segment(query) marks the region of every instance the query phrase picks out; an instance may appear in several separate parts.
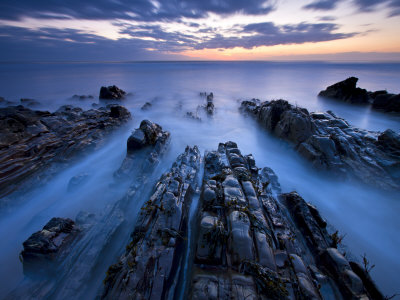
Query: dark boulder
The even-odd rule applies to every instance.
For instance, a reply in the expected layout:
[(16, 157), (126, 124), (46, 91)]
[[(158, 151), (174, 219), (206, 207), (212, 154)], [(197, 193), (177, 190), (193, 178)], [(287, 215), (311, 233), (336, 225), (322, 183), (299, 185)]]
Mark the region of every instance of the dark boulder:
[(356, 86), (358, 78), (354, 77), (351, 77), (343, 81), (337, 83), (326, 88), (326, 90), (320, 92), (318, 96), (329, 98), (336, 99), (351, 103), (362, 104), (372, 104), (372, 108), (386, 111), (387, 112), (400, 112), (400, 94), (395, 94), (389, 93), (385, 90), (380, 90), (372, 92), (364, 89), (358, 88)]
[(109, 87), (102, 86), (100, 90), (99, 99), (117, 100), (122, 99), (126, 96), (126, 92), (114, 85), (112, 86), (107, 86)]
[(327, 89), (319, 93), (319, 96), (324, 97), (338, 99), (346, 102), (353, 103), (359, 103), (361, 104), (368, 103), (369, 98), (368, 93), (365, 89), (357, 88), (356, 86), (358, 78), (354, 77), (350, 77), (343, 81), (339, 82), (327, 87)]
[(148, 120), (143, 120), (140, 125), (140, 127), (133, 132), (127, 141), (127, 146), (128, 152), (138, 150), (147, 146), (154, 145), (156, 144), (158, 138), (162, 135), (163, 131), (161, 126)]
[(141, 108), (141, 110), (146, 111), (150, 109), (151, 109), (152, 105), (150, 102), (146, 102)]
[(130, 114), (130, 113), (125, 107), (117, 105), (112, 105), (108, 106), (110, 110), (110, 117), (115, 118), (129, 118)]
[(51, 263), (60, 258), (59, 254), (73, 239), (79, 231), (75, 224), (75, 222), (70, 219), (58, 218), (52, 218), (43, 228), (43, 229), (31, 235), (23, 244), (24, 249), (20, 254), (20, 258), (23, 264), (23, 268), (25, 275), (36, 274), (45, 274), (53, 269)]
[(393, 94), (386, 93), (382, 94), (379, 94), (374, 97), (373, 98), (372, 107), (376, 109), (379, 109), (384, 110), (388, 112), (400, 112), (400, 94)]

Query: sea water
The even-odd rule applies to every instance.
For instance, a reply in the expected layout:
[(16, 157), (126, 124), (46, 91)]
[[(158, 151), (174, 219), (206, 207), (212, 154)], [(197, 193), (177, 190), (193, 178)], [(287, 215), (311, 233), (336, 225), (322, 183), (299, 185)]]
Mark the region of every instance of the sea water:
[[(365, 106), (351, 105), (337, 101), (317, 98), (319, 91), (336, 82), (354, 76), (359, 78), (359, 86), (368, 90), (386, 89), (394, 93), (400, 93), (400, 64), (287, 62), (121, 62), (115, 63), (20, 63), (0, 64), (0, 96), (16, 103), (22, 98), (36, 99), (40, 103), (32, 108), (54, 111), (62, 105), (69, 104), (89, 109), (97, 105), (100, 86), (114, 84), (128, 92), (127, 98), (119, 102), (131, 111), (133, 118), (129, 125), (112, 133), (106, 144), (97, 151), (83, 157), (70, 167), (60, 173), (46, 185), (27, 194), (24, 201), (0, 217), (0, 297), (10, 291), (23, 279), (22, 266), (17, 256), (22, 249), (22, 242), (53, 217), (74, 217), (82, 210), (99, 214), (103, 208), (119, 200), (127, 189), (126, 185), (109, 185), (113, 180), (113, 173), (123, 160), (126, 149), (126, 140), (132, 130), (138, 127), (141, 120), (148, 119), (159, 124), (171, 133), (170, 149), (157, 170), (153, 181), (169, 168), (179, 153), (183, 152), (186, 145), (198, 145), (201, 151), (216, 149), (219, 142), (236, 141), (243, 154), (253, 154), (259, 167), (267, 166), (273, 169), (279, 177), (283, 192), (298, 191), (305, 200), (314, 204), (333, 227), (345, 236), (343, 242), (348, 256), (358, 260), (365, 254), (374, 266), (371, 274), (385, 294), (399, 292), (400, 280), (398, 275), (400, 271), (400, 238), (398, 232), (400, 225), (400, 198), (398, 193), (381, 191), (357, 182), (346, 182), (315, 170), (295, 152), (291, 145), (279, 140), (260, 128), (256, 122), (240, 114), (238, 110), (241, 100), (256, 98), (262, 100), (283, 99), (312, 111), (332, 110), (335, 114), (346, 119), (351, 125), (374, 131), (382, 131), (389, 128), (400, 132), (400, 115), (376, 112)], [(205, 104), (205, 99), (199, 96), (199, 92), (214, 92), (215, 116), (207, 117), (197, 106)], [(90, 174), (89, 181), (71, 194), (66, 192), (69, 179), (83, 172)], [(110, 251), (105, 261), (115, 262), (124, 249), (123, 243), (116, 243), (114, 251)], [(88, 288), (92, 290), (100, 287), (107, 268), (106, 263)], [(197, 113), (202, 118), (201, 122), (186, 117), (187, 112)], [(71, 97), (75, 94), (82, 95), (93, 95), (93, 99), (78, 100)], [(136, 205), (128, 215), (134, 220), (139, 211), (140, 205)], [(150, 102), (152, 107), (145, 111), (140, 109), (145, 102)]]

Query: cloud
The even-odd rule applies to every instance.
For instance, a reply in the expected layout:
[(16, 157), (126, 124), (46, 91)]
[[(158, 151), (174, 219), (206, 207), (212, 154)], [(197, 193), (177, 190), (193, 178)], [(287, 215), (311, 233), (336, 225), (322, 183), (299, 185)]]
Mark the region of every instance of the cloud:
[(390, 9), (389, 17), (399, 16), (400, 14), (400, 0), (354, 0), (355, 5), (361, 10), (359, 11), (367, 12), (371, 12), (375, 10), (378, 5), (386, 5), (386, 7)]
[(356, 33), (334, 33), (338, 28), (337, 24), (329, 23), (320, 23), (314, 24), (306, 23), (302, 23), (294, 25), (288, 25), (278, 26), (271, 22), (260, 23), (250, 24), (244, 27), (241, 33), (247, 34), (240, 38), (236, 37), (226, 38), (220, 35), (217, 35), (213, 38), (207, 41), (195, 45), (194, 48), (199, 50), (207, 48), (227, 48), (242, 47), (248, 49), (261, 46), (269, 46), (287, 44), (300, 44), (310, 42), (320, 42), (348, 38), (358, 34)]
[(304, 6), (303, 8), (307, 9), (316, 10), (323, 10), (323, 11), (335, 9), (340, 0), (318, 0)]
[(60, 18), (69, 17), (91, 19), (113, 19), (117, 18), (122, 19), (148, 20), (163, 19), (176, 19), (182, 17), (198, 18), (203, 17), (208, 13), (225, 14), (239, 13), (256, 15), (269, 13), (274, 9), (274, 5), (276, 1), (272, 0), (196, 0), (116, 0), (49, 0), (2, 0), (0, 3), (0, 19), (14, 20), (27, 16), (39, 18), (46, 18), (56, 16)]
[(388, 17), (400, 16), (400, 0), (316, 0), (307, 5), (303, 6), (304, 9), (315, 10), (327, 11), (336, 9), (337, 5), (341, 2), (348, 2), (354, 5), (358, 12), (374, 12), (378, 5), (382, 5), (390, 10)]
[[(95, 35), (83, 34), (76, 30), (68, 29), (63, 30), (51, 28), (43, 28), (40, 30), (30, 30), (25, 28), (9, 27), (0, 27), (0, 43), (2, 46), (0, 52), (1, 61), (61, 61), (78, 60), (85, 61), (101, 60), (114, 61), (143, 60), (160, 59), (158, 60), (184, 59), (183, 55), (171, 54), (162, 51), (163, 46), (159, 42), (139, 39), (130, 39), (111, 40)], [(157, 49), (157, 51), (149, 51), (149, 49)]]

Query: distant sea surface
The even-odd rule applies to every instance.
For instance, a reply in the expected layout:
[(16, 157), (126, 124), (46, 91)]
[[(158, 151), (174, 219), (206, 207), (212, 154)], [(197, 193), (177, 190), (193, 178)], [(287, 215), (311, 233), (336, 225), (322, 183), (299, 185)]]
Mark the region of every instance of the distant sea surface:
[[(345, 237), (343, 242), (351, 256), (359, 260), (364, 253), (375, 267), (370, 273), (386, 295), (400, 292), (400, 234), (400, 198), (398, 194), (377, 190), (362, 184), (346, 182), (315, 170), (294, 151), (292, 146), (277, 139), (263, 130), (252, 120), (241, 115), (238, 110), (241, 100), (256, 98), (262, 100), (283, 99), (312, 111), (322, 111), (331, 110), (354, 126), (369, 130), (382, 131), (387, 129), (400, 130), (400, 115), (376, 112), (365, 106), (350, 105), (339, 101), (317, 98), (318, 93), (328, 86), (351, 76), (359, 77), (358, 86), (372, 91), (385, 89), (390, 92), (400, 93), (400, 63), (394, 63), (263, 62), (173, 62), (81, 63), (0, 63), (0, 96), (16, 103), (22, 98), (36, 99), (40, 103), (34, 108), (53, 111), (62, 105), (69, 104), (89, 109), (98, 99), (100, 87), (104, 85), (116, 85), (130, 94), (120, 102), (132, 112), (133, 120), (129, 129), (115, 133), (107, 146), (65, 170), (39, 191), (26, 195), (26, 202), (6, 216), (0, 217), (0, 283), (0, 297), (14, 288), (23, 277), (22, 268), (18, 255), (22, 248), (22, 242), (54, 216), (74, 218), (80, 210), (99, 212), (106, 205), (118, 201), (118, 192), (110, 191), (109, 184), (112, 180), (112, 174), (121, 163), (125, 155), (126, 140), (132, 130), (138, 127), (142, 119), (150, 119), (172, 133), (170, 151), (163, 159), (161, 169), (167, 171), (178, 154), (183, 152), (185, 146), (197, 144), (201, 151), (217, 149), (219, 142), (236, 141), (243, 154), (253, 153), (259, 167), (269, 166), (277, 173), (283, 192), (297, 191), (308, 201), (317, 206), (323, 216)], [(213, 92), (216, 111), (212, 118), (202, 115), (202, 122), (185, 118), (186, 112), (196, 112), (197, 107), (204, 104), (204, 98), (199, 97), (199, 92)], [(89, 184), (76, 191), (73, 197), (66, 193), (66, 187), (71, 177), (82, 172), (92, 174), (93, 184)], [(91, 289), (101, 285), (107, 266), (99, 266), (98, 277), (93, 278)], [(83, 100), (71, 99), (75, 95), (92, 95), (93, 98)], [(152, 102), (152, 108), (145, 112), (139, 108), (146, 102)], [(104, 261), (116, 262), (116, 256), (105, 257)], [(116, 253), (123, 251), (124, 245), (116, 245)], [(130, 215), (134, 217), (139, 211), (131, 211)]]
[(257, 62), (165, 62), (77, 63), (16, 63), (0, 64), (0, 96), (13, 100), (21, 98), (33, 98), (55, 109), (66, 99), (75, 94), (93, 95), (97, 97), (101, 85), (117, 84), (121, 88), (136, 95), (147, 99), (158, 98), (184, 97), (200, 91), (212, 91), (217, 95), (234, 101), (240, 99), (257, 98), (263, 100), (278, 99), (283, 98), (313, 111), (330, 109), (356, 126), (371, 130), (400, 129), (399, 118), (394, 116), (371, 111), (364, 107), (351, 106), (338, 102), (318, 99), (317, 95), (319, 91), (336, 82), (354, 76), (359, 78), (358, 86), (372, 91), (385, 89), (391, 92), (400, 93), (400, 63), (340, 63), (318, 62)]

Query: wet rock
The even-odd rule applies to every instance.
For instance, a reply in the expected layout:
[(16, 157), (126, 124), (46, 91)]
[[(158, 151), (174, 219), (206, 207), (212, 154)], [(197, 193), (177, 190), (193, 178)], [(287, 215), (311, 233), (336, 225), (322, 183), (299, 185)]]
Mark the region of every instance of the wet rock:
[(182, 245), (186, 235), (188, 206), (190, 205), (193, 192), (196, 188), (197, 175), (200, 167), (200, 154), (197, 147), (187, 147), (184, 153), (180, 155), (170, 171), (164, 174), (156, 185), (154, 193), (142, 208), (132, 235), (132, 240), (126, 248), (125, 254), (120, 258), (119, 262), (111, 266), (104, 281), (105, 287), (102, 299), (161, 299), (168, 295), (171, 300), (174, 293), (174, 283), (177, 279)]
[(379, 135), (377, 139), (376, 144), (378, 145), (393, 155), (400, 155), (400, 135), (392, 130), (388, 129)]
[(387, 112), (400, 112), (400, 94), (393, 94), (383, 90), (372, 92), (356, 87), (357, 82), (359, 78), (351, 77), (347, 79), (330, 86), (325, 90), (320, 92), (318, 96), (329, 98), (336, 99), (351, 103), (362, 104), (372, 104), (372, 108), (377, 109), (383, 110)]
[[(192, 279), (189, 289), (191, 299), (204, 299), (208, 297), (216, 299), (240, 299), (248, 297), (258, 299), (265, 297), (269, 299), (287, 299), (293, 288), (279, 272), (275, 257), (275, 253), (280, 245), (273, 234), (274, 229), (269, 221), (270, 217), (263, 205), (263, 198), (273, 197), (268, 186), (276, 177), (271, 169), (266, 169), (264, 175), (259, 175), (254, 159), (251, 155), (243, 156), (235, 143), (228, 142), (219, 145), (218, 150), (205, 153), (205, 172), (200, 204), (199, 232), (195, 255), (195, 265), (192, 275)], [(286, 269), (286, 264), (282, 264), (282, 268)], [(278, 228), (283, 228), (281, 222)]]
[(187, 112), (185, 116), (190, 119), (197, 121), (200, 121), (201, 123), (201, 118), (196, 114), (198, 113), (188, 112)]
[[(295, 192), (282, 195), (282, 202), (278, 201), (273, 194), (280, 190), (276, 175), (268, 167), (260, 173), (251, 155), (243, 156), (235, 143), (229, 142), (218, 146), (218, 151), (206, 152), (205, 159), (203, 189), (200, 200), (198, 225), (199, 231), (197, 242), (191, 283), (187, 287), (190, 299), (240, 299), (248, 297), (256, 299), (311, 299), (333, 298), (340, 299), (350, 296), (368, 299), (369, 295), (359, 277), (348, 269), (349, 264), (344, 257), (333, 261), (330, 266), (335, 269), (342, 270), (340, 274), (331, 272), (326, 263), (320, 259), (321, 253), (333, 251), (331, 237), (326, 230), (326, 222), (315, 207), (307, 203)], [(294, 223), (288, 218), (289, 213), (293, 216)], [(236, 173), (236, 168), (245, 169)]]
[(383, 94), (379, 94), (374, 97), (371, 95), (373, 99), (372, 106), (373, 108), (383, 110), (389, 112), (400, 112), (400, 94), (394, 94), (387, 93)]
[(86, 111), (72, 106), (63, 106), (54, 113), (43, 111), (36, 111), (20, 106), (11, 106), (0, 109), (0, 197), (9, 194), (24, 182), (23, 188), (28, 188), (46, 182), (44, 177), (35, 179), (33, 174), (59, 162), (66, 164), (79, 153), (95, 148), (101, 144), (102, 140), (109, 132), (127, 122), (132, 115), (122, 106), (109, 106)]
[(140, 125), (140, 127), (133, 132), (127, 141), (127, 148), (129, 152), (141, 149), (147, 146), (151, 146), (156, 144), (158, 140), (165, 132), (162, 131), (162, 127), (159, 125), (147, 120), (143, 120)]
[(321, 253), (320, 262), (321, 264), (333, 278), (334, 278), (338, 284), (341, 292), (346, 299), (368, 299), (366, 290), (362, 281), (352, 270), (349, 263), (346, 259), (337, 249), (333, 248), (328, 248)]
[(206, 102), (205, 106), (203, 106), (205, 110), (208, 115), (213, 115), (214, 113), (214, 109), (215, 107), (213, 102), (214, 96), (212, 92), (208, 94), (205, 92), (201, 92), (200, 95), (201, 97), (205, 97), (206, 98)]
[(245, 112), (259, 121), (261, 125), (276, 136), (292, 143), (298, 152), (318, 169), (332, 171), (346, 178), (352, 177), (377, 187), (385, 189), (400, 189), (399, 171), (400, 157), (399, 135), (390, 130), (380, 134), (359, 129), (351, 126), (344, 120), (336, 116), (332, 112), (322, 113), (310, 113), (305, 109), (293, 106), (283, 99), (262, 103), (258, 105), (253, 101), (244, 101), (241, 105), (241, 111)]
[(325, 90), (320, 92), (318, 96), (337, 99), (351, 103), (368, 103), (369, 98), (368, 93), (365, 89), (357, 88), (356, 86), (358, 78), (354, 77), (350, 77), (345, 80), (334, 84), (330, 86)]
[(28, 107), (37, 106), (40, 104), (37, 100), (26, 98), (21, 98), (20, 101), (21, 105), (28, 106)]
[(99, 99), (118, 100), (125, 98), (126, 94), (126, 92), (114, 85), (112, 86), (107, 86), (109, 87), (102, 86), (100, 90)]
[(93, 99), (95, 98), (91, 95), (78, 95), (76, 94), (72, 96), (72, 99), (75, 100), (82, 100)]
[(141, 110), (146, 111), (150, 109), (151, 109), (152, 105), (150, 102), (146, 102), (141, 108)]
[(89, 178), (89, 174), (85, 173), (81, 173), (71, 178), (68, 184), (68, 188), (67, 189), (68, 191), (72, 191), (81, 186), (85, 184)]
[(43, 228), (42, 230), (31, 235), (23, 244), (24, 249), (20, 254), (20, 258), (23, 264), (24, 275), (31, 275), (44, 274), (48, 272), (55, 271), (52, 263), (56, 260), (61, 259), (59, 255), (63, 249), (67, 247), (76, 236), (79, 231), (75, 224), (71, 219), (57, 218), (52, 218)]
[(295, 191), (291, 193), (283, 194), (281, 196), (293, 216), (295, 221), (305, 237), (307, 242), (310, 243), (311, 249), (314, 249), (315, 254), (319, 254), (320, 251), (329, 247), (333, 244), (333, 242), (330, 237), (325, 228), (326, 224), (322, 219), (315, 207), (312, 206), (306, 203)]
[(130, 173), (137, 168), (136, 163), (136, 154), (138, 150), (144, 149), (147, 151), (144, 155), (149, 165), (154, 164), (157, 160), (158, 156), (165, 151), (164, 150), (169, 142), (170, 133), (168, 131), (164, 131), (161, 126), (152, 122), (147, 120), (143, 120), (140, 125), (140, 127), (133, 132), (127, 141), (127, 154), (120, 167), (114, 174), (114, 177), (119, 179), (128, 178)]
[[(104, 266), (104, 252), (113, 253), (113, 257), (121, 254), (119, 244), (122, 250), (125, 246), (125, 239), (121, 242), (121, 232), (134, 227), (131, 208), (137, 202), (142, 201), (143, 195), (147, 195), (152, 186), (153, 173), (168, 148), (168, 140), (164, 141), (160, 140), (154, 146), (145, 148), (140, 154), (130, 156), (133, 167), (127, 179), (130, 183), (126, 191), (122, 197), (102, 208), (96, 215), (86, 212), (80, 212), (75, 219), (80, 230), (79, 234), (68, 247), (63, 247), (57, 254), (58, 259), (52, 264), (56, 274), (39, 282), (24, 281), (9, 295), (9, 299), (42, 299), (46, 298), (59, 299), (82, 299), (87, 298), (88, 283), (94, 281), (101, 284), (103, 272), (99, 273), (99, 266)], [(167, 244), (171, 247), (180, 244), (179, 237), (170, 237)], [(175, 181), (170, 184), (169, 192), (179, 187)], [(182, 164), (190, 165), (190, 161), (182, 161)], [(110, 274), (118, 268), (110, 268)], [(186, 175), (187, 179), (191, 176), (188, 171)], [(169, 233), (174, 234), (166, 231), (167, 238)], [(181, 186), (182, 191), (185, 186)], [(190, 170), (189, 166), (186, 170)]]
[(385, 297), (378, 288), (375, 283), (372, 279), (367, 271), (358, 263), (350, 261), (350, 265), (355, 274), (359, 276), (372, 299), (382, 300), (387, 298), (385, 298)]

